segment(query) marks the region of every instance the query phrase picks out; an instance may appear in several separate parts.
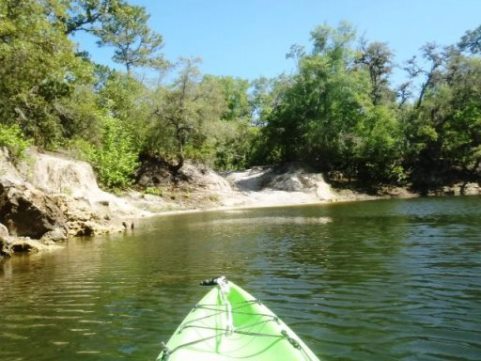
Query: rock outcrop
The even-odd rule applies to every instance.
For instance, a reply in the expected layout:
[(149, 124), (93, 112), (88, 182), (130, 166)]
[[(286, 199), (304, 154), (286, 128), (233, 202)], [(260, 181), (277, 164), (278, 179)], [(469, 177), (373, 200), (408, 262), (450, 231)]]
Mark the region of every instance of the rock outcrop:
[(122, 221), (151, 214), (149, 212), (138, 209), (128, 201), (101, 190), (98, 186), (91, 166), (87, 163), (67, 158), (60, 155), (47, 154), (29, 150), (26, 160), (15, 166), (11, 162), (5, 149), (0, 149), (0, 222), (4, 225), (1, 229), (3, 255), (18, 252), (31, 252), (65, 240), (70, 236), (88, 236), (115, 231), (123, 231)]
[(302, 192), (315, 194), (318, 200), (333, 200), (337, 195), (325, 181), (322, 174), (307, 171), (300, 167), (292, 166), (285, 169), (278, 170), (270, 167), (255, 167), (242, 172), (232, 172), (226, 175), (226, 179), (236, 188), (241, 191), (248, 192), (256, 192), (264, 190), (274, 190), (288, 192)]
[(181, 179), (189, 184), (194, 188), (203, 189), (210, 191), (219, 192), (231, 192), (232, 188), (229, 182), (225, 178), (221, 176), (210, 168), (204, 165), (186, 162), (179, 172)]
[(15, 253), (35, 253), (41, 251), (54, 249), (57, 247), (53, 244), (46, 243), (36, 240), (31, 239), (28, 237), (19, 237), (10, 235), (6, 226), (0, 223), (0, 259), (6, 256), (10, 256)]
[(184, 165), (174, 175), (169, 164), (161, 159), (151, 157), (142, 160), (142, 164), (137, 173), (137, 184), (142, 187), (166, 187), (170, 186), (183, 187), (187, 186), (196, 189), (223, 192), (227, 192), (232, 191), (230, 184), (226, 179), (205, 165), (189, 161), (185, 161)]
[(46, 233), (58, 229), (65, 229), (65, 221), (63, 212), (58, 206), (55, 198), (25, 183), (24, 184), (14, 183), (0, 178), (0, 221), (7, 226), (11, 234), (19, 236), (25, 236), (39, 239)]

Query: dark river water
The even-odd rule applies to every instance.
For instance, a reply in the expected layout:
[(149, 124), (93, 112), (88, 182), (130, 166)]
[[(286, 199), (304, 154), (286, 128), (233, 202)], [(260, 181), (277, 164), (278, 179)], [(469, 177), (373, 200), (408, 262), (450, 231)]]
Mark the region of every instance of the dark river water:
[(378, 201), (343, 204), (174, 215), (142, 221), (132, 234), (71, 241), (65, 249), (47, 254), (13, 258), (0, 265), (0, 360), (154, 360), (160, 349), (160, 343), (167, 340), (183, 318), (207, 290), (196, 285), (200, 279), (223, 274), (260, 299), (286, 322), (322, 360), (481, 360), (481, 197), (457, 197)]

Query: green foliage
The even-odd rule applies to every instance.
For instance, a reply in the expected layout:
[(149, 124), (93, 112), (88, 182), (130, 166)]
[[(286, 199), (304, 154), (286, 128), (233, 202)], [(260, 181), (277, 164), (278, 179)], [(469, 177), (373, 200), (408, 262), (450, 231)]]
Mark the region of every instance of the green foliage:
[(402, 129), (393, 109), (383, 106), (375, 106), (369, 113), (369, 115), (364, 122), (358, 124), (357, 134), (359, 140), (355, 145), (353, 161), (357, 172), (356, 176), (362, 180), (379, 182), (400, 183), (404, 181), (406, 177), (402, 164), (403, 158), (403, 146)]
[(148, 133), (149, 121), (152, 115), (152, 99), (153, 95), (149, 93), (149, 89), (138, 80), (128, 75), (117, 72), (111, 72), (99, 92), (99, 107), (115, 118), (120, 120), (124, 128), (131, 135), (136, 148), (142, 148)]
[(65, 142), (64, 147), (68, 155), (76, 159), (79, 159), (87, 162), (91, 162), (93, 160), (95, 152), (95, 146), (93, 143), (81, 138), (76, 137)]
[(458, 48), (462, 51), (468, 51), (474, 54), (481, 54), (481, 25), (476, 28), (477, 29), (472, 30), (468, 30), (458, 43)]
[(13, 160), (16, 161), (22, 159), (25, 150), (31, 145), (31, 141), (24, 137), (20, 128), (17, 124), (8, 125), (0, 124), (0, 147), (6, 147), (8, 150)]
[(247, 168), (256, 154), (257, 148), (256, 143), (259, 138), (260, 130), (258, 127), (253, 126), (247, 122), (236, 121), (237, 122), (224, 123), (223, 136), (219, 138), (215, 147), (215, 160), (214, 165), (216, 169), (223, 170), (235, 170)]
[(149, 194), (162, 197), (163, 195), (163, 190), (157, 187), (146, 187), (144, 191), (145, 194)]
[[(296, 71), (290, 75), (281, 75), (273, 79), (262, 78), (251, 82), (230, 76), (200, 75), (196, 59), (180, 59), (173, 82), (150, 87), (134, 77), (132, 70), (136, 67), (150, 67), (164, 72), (168, 64), (160, 52), (164, 39), (148, 27), (149, 15), (143, 7), (129, 4), (126, 0), (67, 0), (63, 1), (5, 0), (0, 2), (0, 144), (7, 147), (14, 156), (20, 156), (31, 141), (42, 149), (68, 148), (78, 157), (92, 162), (102, 184), (109, 188), (129, 186), (140, 154), (153, 155), (168, 162), (174, 173), (182, 167), (186, 159), (200, 160), (221, 170), (241, 169), (256, 164), (295, 162), (306, 163), (322, 171), (339, 171), (348, 178), (368, 184), (412, 182), (422, 186), (458, 179), (479, 180), (481, 167), (481, 90), (480, 27), (466, 32), (456, 46), (442, 48), (430, 42), (421, 49), (421, 61), (410, 59), (406, 66), (409, 79), (399, 87), (397, 101), (389, 80), (393, 65), (392, 52), (385, 43), (363, 41), (355, 48), (356, 34), (351, 25), (342, 22), (336, 29), (322, 24), (311, 33), (312, 47), (310, 52), (297, 44), (291, 47), (288, 57), (295, 61)], [(126, 74), (92, 62), (67, 36), (84, 30), (97, 37), (99, 46), (112, 46), (115, 52), (113, 60), (126, 66)], [(419, 92), (411, 84), (420, 84)]]
[(405, 128), (405, 135), (408, 145), (406, 163), (412, 170), (412, 180), (420, 189), (462, 179), (477, 180), (479, 176), (481, 159), (479, 150), (481, 145), (481, 106), (479, 94), (481, 94), (481, 60), (477, 57), (470, 57), (453, 48), (447, 48), (442, 56), (438, 54), (433, 56), (434, 51), (430, 50), (430, 61), (428, 70), (418, 73), (425, 74), (426, 80), (416, 106), (409, 111), (407, 120), (408, 124)]
[(163, 154), (165, 159), (171, 162), (174, 172), (181, 168), (186, 157), (203, 158), (206, 152), (211, 153), (212, 147), (212, 140), (216, 138), (217, 129), (216, 124), (226, 110), (223, 94), (215, 82), (202, 80), (196, 64), (197, 59), (182, 59), (178, 76), (170, 87), (157, 89), (155, 96), (155, 106), (154, 115), (146, 144), (146, 152), (154, 154)]
[(62, 144), (69, 141), (67, 140), (78, 138), (87, 139), (94, 144), (98, 144), (100, 140), (99, 136), (102, 128), (102, 118), (106, 111), (98, 106), (98, 96), (94, 91), (92, 85), (83, 85), (75, 87), (70, 96), (59, 100), (55, 106), (58, 116), (60, 125), (62, 129), (62, 139), (58, 141)]
[[(343, 23), (337, 30), (324, 26), (317, 28), (312, 34), (314, 45), (312, 55), (301, 54), (298, 58), (298, 72), (284, 86), (277, 98), (272, 109), (267, 112), (267, 124), (264, 128), (265, 147), (269, 148), (268, 158), (275, 162), (298, 161), (307, 163), (323, 171), (337, 170), (352, 178), (369, 182), (377, 182), (390, 181), (402, 178), (401, 155), (401, 128), (394, 107), (379, 105), (379, 93), (386, 82), (378, 79), (387, 72), (380, 64), (375, 70), (374, 82), (368, 66), (364, 67), (356, 65), (356, 53), (350, 46), (354, 36), (352, 28)], [(371, 55), (362, 61), (369, 64), (375, 63)], [(384, 52), (383, 64), (390, 53)], [(373, 93), (374, 86), (379, 88)]]
[(108, 17), (104, 22), (102, 29), (96, 33), (101, 37), (98, 43), (101, 46), (113, 46), (115, 49), (113, 60), (126, 66), (127, 72), (130, 73), (132, 67), (150, 67), (160, 69), (167, 65), (163, 57), (159, 52), (163, 45), (163, 40), (161, 36), (151, 30), (148, 26), (147, 22), (150, 16), (143, 7), (123, 4), (114, 8), (114, 16)]
[(251, 115), (252, 109), (248, 96), (249, 82), (244, 79), (236, 78), (229, 76), (219, 77), (208, 75), (203, 78), (203, 83), (207, 84), (212, 83), (212, 87), (218, 87), (219, 91), (222, 93), (226, 107), (225, 113), (221, 115), (221, 120), (232, 121), (243, 119), (249, 119)]
[(79, 31), (85, 31), (91, 33), (95, 33), (102, 32), (104, 24), (116, 16), (118, 9), (128, 5), (122, 0), (69, 0), (61, 2), (55, 1), (50, 3), (52, 7), (52, 11), (59, 22), (63, 25), (65, 34), (72, 34)]
[(103, 134), (100, 146), (92, 149), (87, 149), (86, 155), (92, 163), (98, 175), (101, 184), (108, 188), (124, 188), (131, 184), (132, 178), (135, 171), (138, 166), (138, 149), (135, 148), (133, 140), (131, 136), (122, 126), (121, 122), (117, 119), (109, 117), (105, 117), (103, 121)]
[(389, 88), (389, 82), (388, 78), (392, 70), (392, 60), (393, 54), (386, 43), (374, 42), (368, 44), (363, 43), (357, 56), (355, 62), (368, 71), (371, 83), (371, 96), (372, 102), (376, 105), (385, 102), (392, 101), (394, 96), (393, 92)]
[(46, 147), (54, 146), (60, 142), (63, 136), (63, 129), (57, 109), (58, 103), (71, 95), (76, 85), (89, 81), (91, 73), (91, 68), (89, 64), (75, 55), (74, 47), (70, 40), (64, 34), (61, 27), (51, 22), (47, 15), (47, 3), (32, 0), (18, 1), (7, 0), (0, 3), (0, 67), (0, 118), (2, 122), (9, 123), (17, 122), (27, 136), (34, 138), (36, 144)]

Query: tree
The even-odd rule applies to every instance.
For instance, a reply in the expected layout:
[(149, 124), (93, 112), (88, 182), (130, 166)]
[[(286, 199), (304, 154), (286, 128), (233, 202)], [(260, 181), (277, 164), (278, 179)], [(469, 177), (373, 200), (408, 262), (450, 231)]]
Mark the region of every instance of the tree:
[(319, 26), (311, 32), (311, 38), (313, 45), (312, 55), (325, 55), (330, 57), (334, 61), (341, 61), (349, 60), (352, 52), (350, 48), (350, 45), (357, 35), (352, 25), (347, 22), (341, 22), (336, 29), (325, 24)]
[(344, 152), (353, 145), (350, 130), (358, 117), (361, 98), (355, 94), (360, 90), (367, 87), (359, 73), (351, 73), (348, 66), (352, 63), (352, 53), (348, 45), (353, 39), (352, 29), (343, 23), (338, 30), (323, 26), (317, 28), (311, 33), (314, 45), (312, 55), (306, 55), (300, 59), (298, 72), (285, 85), (268, 116), (268, 122), (263, 131), (273, 160), (282, 161), (305, 161), (323, 170), (330, 170), (341, 165)]
[(249, 96), (249, 81), (243, 79), (226, 76), (221, 77), (209, 75), (204, 77), (201, 83), (204, 87), (209, 87), (217, 90), (221, 95), (224, 101), (218, 104), (224, 105), (224, 110), (219, 119), (213, 123), (216, 129), (210, 133), (208, 138), (212, 141), (215, 152), (214, 166), (218, 169), (227, 170), (246, 168), (248, 166), (254, 152), (259, 133), (259, 128), (253, 124), (252, 118), (253, 112), (253, 105)]
[(458, 48), (462, 51), (468, 51), (472, 54), (481, 54), (481, 25), (474, 30), (466, 32), (458, 43)]
[(221, 116), (222, 120), (230, 121), (235, 120), (250, 118), (251, 114), (251, 106), (248, 95), (248, 90), (250, 85), (248, 80), (226, 76), (219, 76), (207, 75), (201, 80), (205, 83), (212, 82), (212, 86), (219, 88), (223, 95), (225, 103), (227, 107), (226, 112)]
[(253, 123), (259, 126), (266, 126), (268, 122), (268, 119), (273, 110), (280, 102), (284, 91), (289, 88), (292, 78), (283, 74), (279, 76), (271, 79), (263, 77), (256, 79), (252, 82), (252, 89), (250, 98), (250, 102), (252, 107), (252, 119)]
[(114, 16), (108, 17), (104, 22), (101, 30), (96, 32), (100, 39), (97, 44), (100, 46), (112, 46), (116, 49), (112, 60), (124, 65), (129, 75), (133, 67), (150, 67), (160, 69), (166, 66), (166, 62), (160, 52), (163, 45), (163, 41), (162, 36), (154, 32), (149, 28), (147, 23), (150, 16), (146, 12), (145, 8), (138, 6), (124, 5), (115, 7)]
[(434, 51), (432, 45), (423, 49), (430, 63), (427, 71), (419, 71), (426, 76), (426, 81), (422, 84), (420, 95), (408, 118), (405, 136), (408, 142), (407, 164), (412, 170), (412, 179), (416, 186), (423, 189), (441, 185), (461, 179), (472, 179), (479, 175), (479, 165), (481, 161), (481, 105), (479, 101), (481, 92), (481, 63), (478, 57), (468, 56), (457, 47), (446, 47), (443, 52)]
[(141, 149), (145, 141), (149, 120), (152, 110), (152, 104), (149, 98), (151, 91), (140, 81), (134, 77), (117, 71), (112, 71), (108, 76), (99, 92), (99, 106), (107, 112), (111, 116), (119, 120), (123, 127), (131, 136), (137, 149)]
[(403, 178), (401, 129), (393, 100), (392, 91), (388, 89), (389, 61), (390, 52), (383, 45), (375, 44), (360, 57), (353, 49), (351, 45), (355, 37), (354, 30), (347, 24), (341, 24), (337, 29), (321, 26), (312, 33), (313, 49), (311, 55), (301, 55), (299, 59), (298, 72), (285, 83), (267, 116), (267, 123), (261, 132), (266, 140), (264, 146), (269, 149), (269, 160), (276, 162), (303, 162), (323, 171), (339, 170), (347, 176), (366, 182), (396, 181)]
[(84, 31), (94, 34), (100, 32), (104, 23), (110, 18), (115, 16), (118, 9), (127, 5), (125, 1), (119, 0), (67, 0), (62, 2), (54, 1), (48, 1), (49, 7), (50, 15), (63, 25), (63, 30), (66, 35), (71, 35), (79, 31)]
[(153, 121), (150, 132), (150, 136), (147, 142), (147, 149), (149, 153), (159, 154), (171, 159), (171, 170), (174, 175), (181, 169), (186, 158), (186, 151), (192, 157), (196, 157), (205, 150), (209, 136), (213, 137), (216, 131), (215, 122), (219, 120), (226, 110), (225, 104), (220, 89), (209, 82), (202, 82), (199, 71), (196, 65), (197, 59), (184, 58), (179, 61), (180, 70), (178, 76), (170, 87), (164, 88), (159, 88), (156, 93), (156, 108), (153, 115)]
[(0, 3), (0, 76), (0, 121), (6, 123), (17, 122), (26, 136), (34, 138), (36, 144), (45, 147), (50, 147), (60, 144), (65, 134), (59, 111), (59, 105), (74, 93), (76, 87), (91, 83), (92, 77), (92, 67), (87, 61), (75, 55), (74, 46), (65, 35), (61, 26), (51, 22), (47, 15), (48, 11), (44, 2), (29, 0), (21, 1), (5, 0)]
[(101, 183), (108, 188), (124, 188), (130, 185), (135, 171), (138, 165), (138, 152), (131, 134), (124, 128), (119, 120), (108, 116), (103, 118), (100, 144), (96, 147), (92, 147), (87, 155), (88, 159), (92, 164), (98, 175)]
[(384, 105), (373, 105), (367, 112), (367, 116), (361, 119), (356, 126), (355, 132), (356, 140), (353, 151), (352, 160), (352, 167), (358, 180), (364, 181), (368, 184), (375, 184), (384, 182), (397, 184), (405, 181), (406, 176), (404, 168), (402, 163), (404, 158), (403, 139), (402, 128), (397, 113), (393, 107)]
[(408, 73), (411, 79), (414, 79), (420, 76), (424, 76), (424, 80), (422, 83), (421, 88), (414, 108), (419, 108), (422, 104), (425, 94), (430, 88), (434, 87), (439, 78), (439, 70), (442, 65), (444, 60), (443, 55), (437, 44), (433, 43), (427, 43), (421, 48), (422, 52), (422, 56), (429, 67), (426, 69), (417, 64), (415, 56), (408, 61), (405, 69)]
[(448, 159), (452, 167), (461, 169), (461, 177), (467, 179), (475, 180), (479, 179), (481, 159), (481, 61), (480, 57), (467, 57), (461, 54), (455, 52), (450, 54), (447, 67), (446, 74), (447, 83), (451, 91), (451, 97), (448, 104), (449, 109), (444, 126), (444, 140), (442, 146), (443, 158)]
[(129, 75), (133, 67), (144, 67), (163, 68), (168, 65), (160, 52), (163, 45), (162, 37), (150, 29), (147, 24), (149, 17), (144, 7), (129, 5), (125, 0), (69, 0), (62, 2), (48, 1), (48, 14), (51, 18), (55, 19), (66, 35), (71, 35), (82, 30), (98, 37), (97, 45), (102, 46), (112, 46), (116, 49), (112, 60), (126, 66)]
[(389, 88), (388, 78), (392, 70), (392, 58), (393, 54), (386, 43), (377, 42), (373, 42), (368, 44), (362, 43), (360, 51), (356, 61), (356, 63), (366, 67), (369, 73), (371, 84), (371, 96), (372, 100), (375, 105), (380, 104), (383, 99), (391, 100), (393, 95)]

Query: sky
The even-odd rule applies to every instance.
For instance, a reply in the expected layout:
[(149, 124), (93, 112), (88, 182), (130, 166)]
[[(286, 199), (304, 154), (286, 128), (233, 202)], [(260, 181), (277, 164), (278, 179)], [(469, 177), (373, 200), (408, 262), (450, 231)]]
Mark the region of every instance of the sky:
[[(419, 48), (427, 42), (435, 42), (441, 45), (455, 44), (466, 30), (471, 30), (481, 25), (481, 0), (149, 0), (130, 0), (129, 3), (144, 6), (151, 15), (149, 23), (151, 28), (162, 35), (165, 43), (163, 52), (168, 60), (173, 61), (179, 57), (202, 57), (201, 71), (205, 73), (219, 75), (229, 75), (252, 80), (261, 76), (274, 77), (283, 72), (291, 73), (294, 63), (285, 56), (292, 44), (303, 45), (310, 49), (310, 33), (317, 25), (326, 24), (334, 27), (344, 20), (352, 24), (360, 35), (370, 41), (387, 42), (395, 55), (395, 63), (401, 66), (409, 58), (419, 53)], [(113, 66), (111, 59), (112, 49), (96, 47), (94, 41), (84, 35), (79, 38), (83, 48), (90, 52), (94, 61)], [(405, 75), (399, 68), (393, 75), (393, 83), (400, 83)]]

